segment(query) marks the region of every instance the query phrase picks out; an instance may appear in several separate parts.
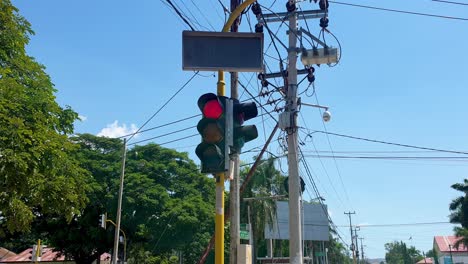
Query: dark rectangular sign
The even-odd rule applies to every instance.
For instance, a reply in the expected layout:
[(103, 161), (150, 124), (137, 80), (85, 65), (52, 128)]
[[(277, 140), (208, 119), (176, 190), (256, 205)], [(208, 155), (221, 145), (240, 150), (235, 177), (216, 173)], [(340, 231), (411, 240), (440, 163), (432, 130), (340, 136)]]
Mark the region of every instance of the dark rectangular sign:
[(261, 72), (263, 69), (263, 34), (257, 33), (220, 32), (219, 32), (183, 31), (182, 56), (182, 60), (183, 70), (212, 71), (217, 71), (219, 70), (231, 72)]

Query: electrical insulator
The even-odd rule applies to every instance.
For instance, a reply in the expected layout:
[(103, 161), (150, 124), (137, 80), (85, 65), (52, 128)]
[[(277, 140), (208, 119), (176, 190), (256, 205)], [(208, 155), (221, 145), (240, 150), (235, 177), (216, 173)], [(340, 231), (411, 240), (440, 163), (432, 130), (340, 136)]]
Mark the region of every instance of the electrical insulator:
[(255, 32), (258, 33), (263, 33), (263, 25), (259, 23), (255, 25)]
[(258, 4), (257, 2), (253, 4), (251, 9), (254, 15), (257, 16), (261, 14), (262, 12), (259, 2)]
[(329, 19), (326, 17), (324, 17), (320, 19), (320, 27), (323, 28), (327, 28), (329, 24)]
[(296, 10), (296, 6), (295, 3), (291, 3), (289, 0), (286, 4), (287, 11), (290, 12), (294, 12)]
[(325, 10), (328, 9), (329, 5), (329, 4), (328, 0), (320, 0), (319, 5), (319, 6), (321, 10)]
[(315, 80), (315, 74), (314, 76), (315, 68), (313, 67), (311, 67), (307, 69), (308, 73), (307, 78), (310, 83), (314, 82)]

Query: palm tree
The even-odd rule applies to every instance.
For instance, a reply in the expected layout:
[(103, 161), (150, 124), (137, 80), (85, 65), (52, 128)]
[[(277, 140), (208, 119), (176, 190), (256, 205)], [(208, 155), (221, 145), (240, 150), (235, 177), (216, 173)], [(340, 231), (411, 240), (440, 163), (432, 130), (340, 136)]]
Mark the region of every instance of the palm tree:
[[(274, 167), (274, 159), (267, 159), (263, 164), (258, 167), (247, 187), (242, 197), (265, 197), (286, 194), (283, 183), (285, 177)], [(254, 258), (255, 263), (260, 249), (261, 247), (264, 251), (266, 246), (260, 243), (264, 240), (264, 231), (266, 223), (272, 223), (275, 218), (276, 212), (275, 202), (271, 199), (260, 199), (249, 202), (249, 204), (241, 203), (242, 221), (248, 221), (247, 216), (247, 205), (250, 205), (250, 209), (252, 229), (253, 238)], [(243, 176), (245, 177), (247, 171), (243, 171)]]
[(456, 236), (462, 238), (453, 246), (457, 247), (461, 244), (468, 245), (468, 179), (464, 179), (464, 183), (457, 183), (452, 185), (451, 187), (456, 190), (464, 193), (464, 195), (456, 198), (451, 202), (449, 207), (452, 212), (450, 216), (450, 222), (452, 223), (461, 224), (461, 227), (455, 227), (454, 230)]

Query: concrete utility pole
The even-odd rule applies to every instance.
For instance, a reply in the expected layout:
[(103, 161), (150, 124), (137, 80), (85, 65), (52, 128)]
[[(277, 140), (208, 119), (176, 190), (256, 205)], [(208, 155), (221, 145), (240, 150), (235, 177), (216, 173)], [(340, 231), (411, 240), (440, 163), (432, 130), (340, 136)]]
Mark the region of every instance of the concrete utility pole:
[(289, 0), (287, 5), (288, 9), (289, 25), (289, 38), (288, 61), (288, 88), (286, 100), (286, 111), (289, 111), (291, 123), (286, 130), (288, 134), (287, 140), (288, 144), (288, 157), (289, 179), (289, 225), (290, 243), (289, 248), (291, 264), (303, 264), (302, 236), (301, 227), (301, 208), (300, 185), (300, 181), (298, 169), (298, 148), (297, 139), (298, 135), (297, 118), (298, 107), (297, 100), (297, 43), (297, 16), (295, 2), (294, 0)]
[(351, 250), (353, 254), (353, 263), (356, 263), (355, 246), (353, 238), (353, 233), (352, 224), (351, 215), (356, 213), (354, 212), (347, 212), (349, 213), (344, 212), (345, 215), (346, 213), (349, 217), (350, 226), (351, 240)]
[(124, 176), (125, 172), (126, 152), (127, 141), (124, 137), (123, 145), (122, 162), (121, 166), (120, 185), (118, 197), (118, 204), (116, 218), (116, 223), (114, 241), (114, 247), (113, 251), (112, 262), (113, 264), (117, 264), (118, 253), (119, 237), (120, 232), (121, 214), (121, 209), (123, 192)]
[(363, 241), (361, 240), (365, 239), (361, 237), (362, 238), (359, 238), (361, 241), (361, 259), (364, 264), (365, 262), (364, 259), (365, 261), (364, 254), (363, 245)]
[[(230, 250), (230, 263), (235, 264), (237, 263), (237, 250), (240, 243), (240, 200), (239, 185), (240, 179), (239, 171), (240, 173), (239, 162), (239, 154), (237, 151), (230, 156), (233, 161), (233, 178), (230, 182)], [(238, 72), (231, 72), (231, 98), (235, 99), (239, 99), (238, 88)], [(240, 5), (240, 0), (231, 0), (230, 5), (231, 13)], [(238, 17), (234, 22), (231, 27), (231, 32), (237, 32), (240, 21)]]
[(356, 255), (357, 263), (360, 263), (359, 246), (358, 241), (358, 236), (357, 231), (361, 229), (358, 229), (358, 227), (355, 227), (354, 229), (354, 233), (355, 237), (354, 235), (356, 250)]

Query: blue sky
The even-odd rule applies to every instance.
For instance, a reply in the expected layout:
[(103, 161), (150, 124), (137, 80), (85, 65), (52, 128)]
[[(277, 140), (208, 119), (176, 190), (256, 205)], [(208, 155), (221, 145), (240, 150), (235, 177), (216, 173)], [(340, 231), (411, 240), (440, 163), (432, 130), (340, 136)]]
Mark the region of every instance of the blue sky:
[[(342, 60), (337, 67), (316, 67), (316, 92), (319, 103), (330, 107), (332, 119), (327, 125), (327, 131), (368, 138), (413, 145), (456, 150), (468, 150), (467, 99), (468, 77), (467, 70), (468, 22), (395, 13), (331, 4), (329, 29), (337, 36), (342, 46)], [(57, 98), (61, 105), (71, 105), (84, 119), (76, 124), (76, 132), (119, 136), (143, 124), (194, 73), (181, 71), (181, 35), (187, 28), (162, 1), (66, 1), (50, 0), (36, 1), (14, 0), (22, 15), (30, 21), (36, 33), (28, 48), (29, 53), (46, 66), (58, 90)], [(307, 161), (313, 170), (321, 194), (325, 197), (333, 220), (339, 227), (349, 224), (343, 211), (356, 210), (353, 223), (373, 225), (399, 223), (415, 223), (448, 221), (448, 204), (458, 193), (450, 189), (451, 184), (462, 181), (467, 175), (467, 162), (457, 160), (400, 160), (338, 159), (308, 157)], [(451, 235), (453, 226), (445, 224), (399, 227), (363, 227), (360, 233), (365, 239), (365, 253), (371, 257), (384, 257), (384, 243), (400, 239), (425, 251), (431, 249), (433, 235)], [(418, 150), (367, 142), (314, 133), (302, 148), (306, 154), (315, 155), (315, 150), (330, 151), (329, 140), (335, 155), (366, 156), (455, 156), (455, 154), (413, 152)], [(154, 127), (199, 113), (195, 102), (201, 94), (216, 91), (216, 79), (210, 71), (198, 76), (160, 113), (146, 127)], [(439, 3), (427, 0), (390, 1), (362, 0), (353, 3), (419, 12), (468, 18), (468, 7)], [(192, 20), (198, 30), (221, 30), (225, 16), (217, 0), (197, 1), (198, 10), (192, 1), (173, 0)], [(303, 107), (299, 125), (314, 130), (324, 130), (318, 109)], [(262, 145), (275, 123), (266, 116), (250, 121), (259, 127), (260, 138), (246, 145), (245, 150)], [(156, 129), (138, 136), (134, 142), (195, 125), (198, 120), (192, 119), (161, 129)], [(190, 154), (195, 161), (194, 149), (198, 141), (196, 137), (164, 145)], [(161, 143), (196, 133), (193, 129), (153, 141)], [(318, 20), (308, 20), (309, 27), (314, 35), (319, 32)], [(285, 12), (284, 1), (276, 1), (272, 8), (275, 12)], [(305, 10), (319, 8), (315, 4), (304, 1), (299, 5)], [(259, 94), (255, 76), (248, 89), (255, 95)], [(276, 141), (269, 150), (277, 155), (283, 154)], [(267, 63), (274, 71), (278, 69), (278, 61), (267, 59)], [(303, 95), (303, 102), (316, 104), (316, 98)], [(239, 31), (250, 31), (245, 16)], [(344, 239), (349, 242), (349, 229), (340, 227)], [(277, 35), (286, 41), (286, 28), (282, 26)], [(246, 84), (253, 74), (241, 74), (241, 81)], [(252, 155), (246, 154), (241, 159), (250, 163)], [(309, 186), (304, 198), (314, 196)], [(267, 54), (278, 57), (274, 50), (270, 48)], [(268, 7), (273, 1), (259, 2)], [(282, 58), (286, 58), (286, 51), (280, 49)], [(278, 24), (269, 24), (275, 32)], [(271, 42), (265, 34), (265, 46)], [(335, 43), (330, 35), (326, 40)], [(281, 169), (287, 168), (283, 160)], [(301, 20), (298, 25), (306, 27)]]

